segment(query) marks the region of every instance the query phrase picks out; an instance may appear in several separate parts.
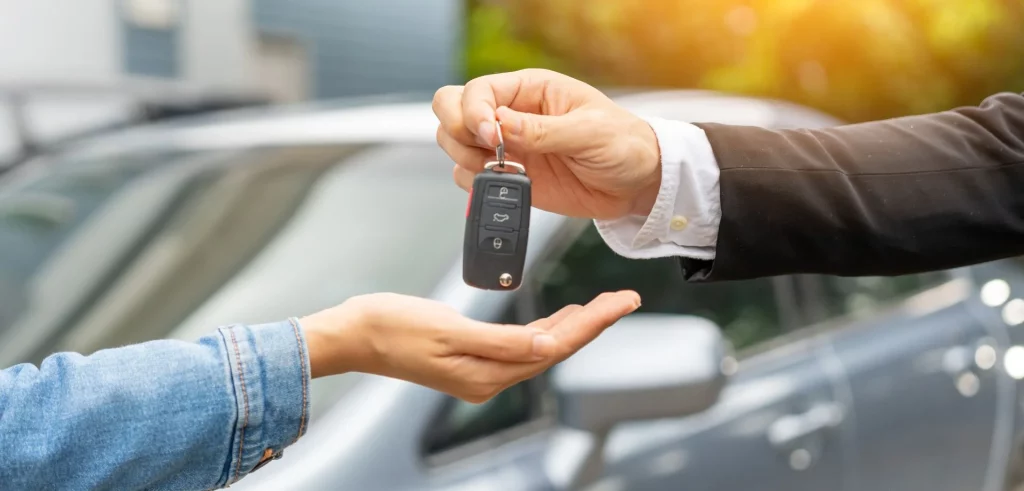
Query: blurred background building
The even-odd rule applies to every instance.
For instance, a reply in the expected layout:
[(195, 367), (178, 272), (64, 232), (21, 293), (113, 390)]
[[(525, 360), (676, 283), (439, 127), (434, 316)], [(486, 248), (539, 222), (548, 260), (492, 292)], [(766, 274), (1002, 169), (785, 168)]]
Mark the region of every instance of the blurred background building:
[(462, 79), (461, 53), (464, 16), (462, 0), (344, 2), (325, 0), (128, 0), (24, 1), (4, 0), (0, 8), (0, 78), (0, 94), (7, 95), (0, 121), (0, 158), (18, 152), (20, 143), (14, 136), (19, 128), (35, 141), (47, 142), (89, 128), (137, 118), (141, 102), (162, 107), (177, 105), (221, 105), (261, 101), (282, 102), (384, 93), (420, 92), (430, 94), (438, 87)]

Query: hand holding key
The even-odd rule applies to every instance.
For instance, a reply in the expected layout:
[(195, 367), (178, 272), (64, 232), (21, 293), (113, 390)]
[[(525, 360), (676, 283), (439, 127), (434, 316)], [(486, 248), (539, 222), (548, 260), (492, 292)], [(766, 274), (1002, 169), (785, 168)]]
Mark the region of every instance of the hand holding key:
[(529, 232), (531, 197), (531, 182), (523, 165), (505, 160), (505, 149), (499, 122), (496, 123), (498, 140), (496, 151), (496, 160), (486, 163), (482, 172), (473, 179), (464, 235), (463, 276), (465, 282), (474, 287), (493, 290), (516, 290), (521, 283), (524, 270)]
[(654, 132), (646, 122), (616, 104), (595, 88), (567, 76), (546, 70), (530, 69), (516, 72), (482, 76), (464, 85), (443, 87), (434, 95), (433, 108), (440, 122), (437, 134), (438, 143), (456, 163), (454, 178), (459, 187), (469, 190), (486, 163), (494, 160), (494, 149), (498, 145), (494, 119), (501, 120), (508, 159), (523, 164), (532, 182), (533, 205), (541, 209), (569, 216), (606, 219), (618, 218), (630, 214), (647, 215), (656, 200), (661, 179), (659, 147)]

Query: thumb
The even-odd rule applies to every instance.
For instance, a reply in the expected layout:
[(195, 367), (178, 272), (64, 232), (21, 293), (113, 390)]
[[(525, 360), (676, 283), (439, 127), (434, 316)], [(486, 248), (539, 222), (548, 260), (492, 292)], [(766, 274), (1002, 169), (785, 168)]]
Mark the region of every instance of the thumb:
[(572, 154), (587, 148), (595, 143), (593, 128), (597, 122), (580, 117), (579, 113), (572, 112), (562, 115), (553, 116), (521, 112), (502, 106), (496, 110), (497, 119), (501, 122), (504, 141), (509, 150), (519, 153), (553, 153)]

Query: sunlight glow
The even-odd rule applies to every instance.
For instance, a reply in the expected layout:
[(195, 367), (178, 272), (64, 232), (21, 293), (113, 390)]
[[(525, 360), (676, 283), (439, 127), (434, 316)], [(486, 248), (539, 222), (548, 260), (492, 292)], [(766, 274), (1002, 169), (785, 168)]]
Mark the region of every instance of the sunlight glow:
[(1016, 298), (1005, 304), (1002, 311), (1002, 318), (1007, 325), (1014, 326), (1024, 323), (1024, 300)]
[(1024, 379), (1024, 347), (1018, 346), (1013, 346), (1007, 350), (1004, 356), (1004, 367), (1009, 375), (1017, 380)]
[(1009, 299), (1011, 292), (1010, 286), (1005, 280), (999, 279), (993, 279), (984, 284), (980, 291), (980, 298), (985, 305), (992, 307), (996, 307), (1001, 305)]
[(978, 367), (983, 370), (989, 370), (996, 364), (997, 358), (997, 354), (995, 348), (987, 344), (977, 347), (975, 354), (975, 362)]

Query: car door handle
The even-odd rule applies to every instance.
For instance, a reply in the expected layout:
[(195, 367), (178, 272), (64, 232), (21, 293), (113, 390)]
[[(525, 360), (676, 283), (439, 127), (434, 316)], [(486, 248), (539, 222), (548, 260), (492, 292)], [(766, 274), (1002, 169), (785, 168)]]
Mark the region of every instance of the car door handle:
[(804, 413), (783, 416), (772, 423), (769, 427), (767, 433), (767, 438), (772, 445), (779, 448), (789, 448), (807, 436), (839, 425), (842, 421), (844, 416), (842, 408), (834, 402), (817, 403)]

